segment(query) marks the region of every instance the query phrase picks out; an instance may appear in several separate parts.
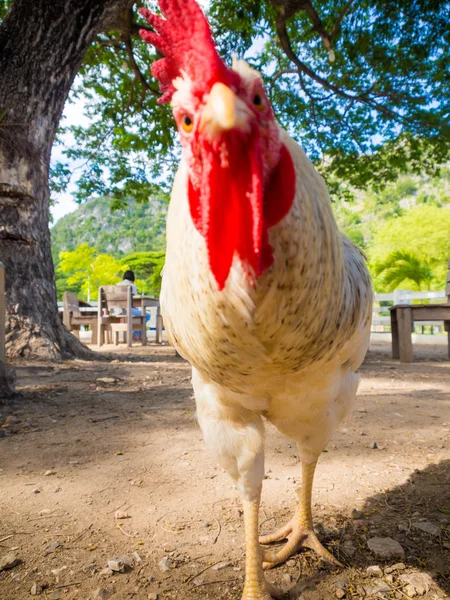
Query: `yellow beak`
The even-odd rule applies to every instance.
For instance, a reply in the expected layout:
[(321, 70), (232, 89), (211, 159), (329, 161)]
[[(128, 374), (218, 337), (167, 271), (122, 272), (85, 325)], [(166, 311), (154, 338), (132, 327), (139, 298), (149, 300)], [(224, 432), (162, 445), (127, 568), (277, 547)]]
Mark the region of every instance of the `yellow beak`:
[(250, 121), (253, 114), (247, 106), (229, 87), (222, 83), (215, 83), (211, 89), (210, 93), (201, 117), (200, 127), (200, 131), (206, 130), (213, 138), (222, 133), (237, 128), (244, 132), (250, 132)]

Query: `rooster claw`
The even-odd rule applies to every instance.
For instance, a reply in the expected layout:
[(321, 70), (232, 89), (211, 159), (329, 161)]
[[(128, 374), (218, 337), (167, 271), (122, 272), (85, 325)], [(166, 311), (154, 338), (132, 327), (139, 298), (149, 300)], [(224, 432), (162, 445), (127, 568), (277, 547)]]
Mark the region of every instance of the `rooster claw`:
[(284, 562), (299, 550), (304, 547), (312, 549), (316, 554), (327, 562), (338, 567), (344, 567), (321, 543), (312, 529), (303, 527), (292, 521), (284, 527), (272, 534), (260, 537), (260, 543), (267, 544), (284, 539), (288, 540), (285, 545), (278, 549), (269, 550), (263, 548), (263, 568), (268, 569), (272, 568)]

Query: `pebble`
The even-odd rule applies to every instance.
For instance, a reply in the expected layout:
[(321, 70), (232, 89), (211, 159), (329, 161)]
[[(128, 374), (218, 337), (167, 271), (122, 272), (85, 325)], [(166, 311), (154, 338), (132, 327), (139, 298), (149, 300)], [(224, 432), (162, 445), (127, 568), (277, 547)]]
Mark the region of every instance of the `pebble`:
[(379, 594), (377, 593), (390, 592), (391, 588), (387, 583), (381, 579), (375, 579), (372, 584), (364, 586), (365, 591), (368, 596)]
[(439, 536), (440, 534), (440, 528), (436, 525), (430, 522), (416, 522), (412, 523), (412, 527), (419, 529), (434, 536)]
[(167, 572), (171, 570), (170, 567), (169, 558), (167, 557), (163, 557), (163, 558), (159, 563), (159, 567), (161, 571), (166, 572)]
[(118, 509), (115, 513), (115, 519), (126, 519), (131, 518), (129, 514), (127, 512), (119, 510)]
[(224, 561), (222, 561), (213, 566), (211, 569), (216, 571), (221, 570), (232, 567), (234, 565), (230, 562)]
[(38, 488), (34, 488), (36, 489), (33, 489), (33, 493), (36, 494), (42, 493), (40, 492), (42, 491)]
[(61, 542), (58, 540), (57, 540), (47, 545), (46, 550), (49, 551), (53, 551), (60, 547), (61, 546)]
[(378, 446), (377, 442), (373, 442), (371, 446), (371, 449), (378, 449)]
[(356, 509), (353, 509), (351, 513), (351, 518), (356, 520), (360, 520), (365, 519), (365, 515), (363, 512)]
[(348, 557), (352, 557), (355, 553), (357, 549), (354, 545), (352, 541), (346, 541), (341, 545), (341, 549), (346, 556)]
[(51, 593), (51, 594), (47, 596), (47, 600), (60, 600), (61, 596), (61, 592), (58, 590), (56, 590)]
[(152, 592), (148, 594), (148, 600), (158, 600), (158, 594), (154, 592)]
[(389, 537), (385, 538), (375, 537), (368, 539), (367, 544), (369, 548), (373, 553), (379, 557), (384, 559), (388, 559), (397, 557), (400, 558), (404, 558), (405, 552), (401, 545), (396, 541)]
[(111, 597), (112, 593), (111, 591), (106, 588), (98, 588), (98, 589), (94, 591), (92, 596), (93, 600), (107, 600)]
[(104, 377), (102, 378), (97, 378), (96, 381), (101, 383), (112, 384), (116, 382), (116, 378)]
[(33, 583), (30, 589), (30, 593), (32, 596), (36, 596), (38, 593), (38, 586), (36, 582), (33, 582)]
[(335, 591), (335, 594), (338, 599), (340, 599), (344, 598), (346, 594), (345, 590), (341, 588), (337, 588)]
[(138, 553), (139, 552), (134, 551), (132, 554), (133, 557), (136, 562), (137, 563), (138, 563), (142, 562), (142, 559)]
[(390, 567), (386, 567), (384, 570), (385, 573), (388, 574), (398, 571), (406, 569), (406, 565), (403, 563), (396, 563)]
[(5, 420), (2, 425), (3, 428), (7, 428), (18, 424), (19, 422), (20, 424), (20, 419), (13, 415), (9, 415)]
[(52, 470), (47, 470), (46, 472), (45, 470), (44, 476), (49, 476), (56, 475), (56, 471)]
[(425, 595), (430, 589), (433, 583), (431, 576), (426, 573), (414, 573), (410, 574), (406, 574), (400, 575), (399, 579), (405, 586), (406, 584), (405, 592), (408, 596), (412, 597)]
[(297, 563), (298, 562), (294, 559), (291, 559), (287, 561), (286, 564), (289, 567), (296, 567)]
[(21, 561), (18, 558), (15, 553), (10, 552), (4, 556), (0, 559), (0, 572), (2, 571), (11, 569), (18, 565)]
[(111, 568), (107, 567), (106, 568), (102, 570), (99, 574), (101, 576), (111, 576), (113, 575), (113, 571)]
[(112, 559), (108, 560), (108, 568), (115, 572), (124, 572), (125, 570), (125, 564), (122, 559), (118, 558), (114, 559)]
[(383, 573), (381, 567), (377, 565), (373, 565), (368, 567), (367, 567), (366, 571), (368, 575), (382, 577)]
[(292, 583), (292, 576), (288, 573), (283, 573), (281, 579), (284, 583), (288, 585)]
[(357, 519), (353, 521), (353, 526), (356, 531), (359, 531), (365, 529), (367, 525), (367, 523), (365, 520), (361, 519)]

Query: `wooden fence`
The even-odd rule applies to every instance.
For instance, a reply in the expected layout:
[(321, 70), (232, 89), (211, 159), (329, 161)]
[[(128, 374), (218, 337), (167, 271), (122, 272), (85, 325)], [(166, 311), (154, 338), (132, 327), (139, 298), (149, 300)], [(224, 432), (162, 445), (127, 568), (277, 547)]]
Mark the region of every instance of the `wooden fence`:
[[(407, 290), (396, 290), (392, 293), (386, 293), (374, 294), (372, 329), (373, 332), (381, 332), (390, 330), (390, 325), (389, 306), (401, 304), (410, 304), (414, 301), (421, 301), (420, 303), (440, 304), (448, 302), (445, 290), (440, 291), (418, 292), (414, 292)], [(433, 328), (438, 328), (443, 330), (443, 322), (433, 321), (420, 321), (415, 324), (420, 327), (430, 326), (433, 334)]]

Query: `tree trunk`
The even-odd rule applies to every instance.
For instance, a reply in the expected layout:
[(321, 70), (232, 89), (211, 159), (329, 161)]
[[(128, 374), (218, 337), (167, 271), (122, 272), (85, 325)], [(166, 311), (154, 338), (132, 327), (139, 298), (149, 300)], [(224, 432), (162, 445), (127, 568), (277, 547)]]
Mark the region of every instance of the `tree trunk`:
[(129, 0), (15, 0), (0, 29), (0, 261), (4, 263), (6, 272), (7, 333), (7, 356), (58, 360), (63, 358), (80, 357), (88, 358), (92, 353), (67, 331), (58, 317), (54, 270), (50, 251), (49, 214), (49, 189), (48, 180), (51, 149), (67, 96), (88, 47), (97, 33), (118, 14), (133, 3)]

